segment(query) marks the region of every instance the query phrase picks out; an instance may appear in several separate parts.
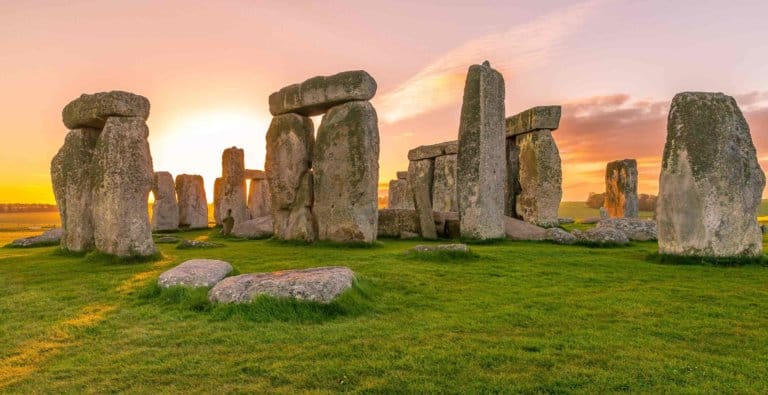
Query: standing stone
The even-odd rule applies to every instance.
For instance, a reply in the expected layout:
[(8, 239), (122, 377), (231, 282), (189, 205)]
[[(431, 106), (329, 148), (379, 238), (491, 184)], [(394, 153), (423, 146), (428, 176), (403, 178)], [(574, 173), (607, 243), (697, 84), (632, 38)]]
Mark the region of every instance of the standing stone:
[(473, 239), (491, 239), (504, 237), (504, 183), (506, 175), (505, 160), (505, 110), (504, 103), (505, 95), (504, 78), (486, 62), (482, 65), (474, 65), (469, 68), (464, 90), (459, 133), (457, 180), (459, 187), (459, 207), (462, 237)]
[(179, 226), (183, 228), (196, 229), (208, 227), (208, 209), (203, 177), (199, 175), (193, 175), (181, 174), (176, 177), (176, 189), (179, 207)]
[(149, 131), (143, 117), (109, 117), (96, 145), (91, 169), (93, 180), (93, 214), (95, 247), (101, 252), (122, 257), (135, 256), (149, 256), (156, 252), (152, 236), (148, 212), (148, 196), (153, 186), (153, 164), (147, 139)]
[(297, 114), (289, 113), (272, 118), (266, 137), (266, 153), (265, 170), (269, 186), (275, 238), (283, 240), (303, 240), (312, 243), (316, 238), (316, 229), (311, 208), (313, 204), (311, 163), (314, 146), (313, 124), (311, 119)]
[(516, 141), (519, 153), (519, 183), (521, 191), (515, 199), (517, 215), (527, 222), (543, 227), (559, 227), (558, 211), (562, 195), (562, 179), (561, 162), (558, 149), (550, 130), (538, 130), (538, 131), (517, 136)]
[(638, 180), (637, 161), (633, 159), (623, 159), (625, 160), (614, 161), (607, 164), (605, 179), (606, 187), (606, 192), (604, 205), (608, 212), (611, 218), (636, 218), (639, 216), (638, 209), (638, 199), (637, 188)]
[(152, 221), (151, 222), (153, 231), (164, 231), (177, 230), (179, 223), (179, 209), (176, 196), (174, 180), (172, 176), (169, 172), (156, 172), (154, 175), (153, 189), (152, 190), (154, 197)]
[(458, 212), (458, 202), (456, 178), (457, 155), (445, 155), (435, 158), (434, 178), (432, 200), (432, 208), (434, 211), (447, 212)]
[(63, 231), (63, 235), (61, 239), (61, 247), (66, 250), (77, 252), (82, 252), (92, 249), (94, 245), (94, 235), (91, 211), (92, 205), (92, 192), (93, 182), (91, 162), (100, 131), (96, 129), (83, 128), (70, 131), (67, 136), (64, 144), (53, 159), (51, 165), (51, 173), (53, 190), (58, 207)]
[(215, 225), (222, 225), (222, 219), (220, 207), (221, 201), (221, 196), (223, 179), (220, 177), (215, 179), (214, 186), (213, 196), (214, 202), (213, 201), (214, 217)]
[(252, 219), (271, 215), (271, 203), (268, 180), (264, 179), (251, 179), (248, 198), (248, 209), (249, 217)]
[(235, 223), (243, 222), (249, 219), (247, 208), (244, 151), (235, 147), (224, 149), (222, 156), (222, 174), (221, 199), (219, 207), (220, 215), (226, 213), (231, 209)]
[(519, 180), (519, 150), (517, 147), (516, 137), (506, 138), (506, 159), (507, 173), (505, 185), (505, 216), (520, 219), (520, 217), (517, 213), (516, 203), (517, 195), (522, 192)]
[(314, 194), (315, 200), (314, 211), (317, 221), (319, 239), (343, 242), (375, 242), (377, 235), (377, 213), (379, 165), (379, 138), (377, 113), (369, 102), (356, 101), (339, 105), (330, 109), (323, 118), (318, 131), (314, 163)]
[(407, 179), (398, 179), (394, 180), (391, 180), (389, 184), (388, 195), (388, 208), (393, 209), (414, 209), (414, 206), (409, 185)]
[(687, 256), (734, 257), (760, 257), (762, 253), (762, 239), (756, 217), (765, 183), (765, 176), (759, 165), (748, 125), (734, 99), (721, 93), (686, 92), (675, 96), (671, 105), (667, 128), (667, 137), (663, 158), (656, 215), (660, 253)]
[(421, 236), (426, 239), (437, 239), (437, 233), (433, 217), (432, 198), (432, 194), (434, 178), (434, 159), (410, 160), (408, 177), (415, 209), (418, 214)]

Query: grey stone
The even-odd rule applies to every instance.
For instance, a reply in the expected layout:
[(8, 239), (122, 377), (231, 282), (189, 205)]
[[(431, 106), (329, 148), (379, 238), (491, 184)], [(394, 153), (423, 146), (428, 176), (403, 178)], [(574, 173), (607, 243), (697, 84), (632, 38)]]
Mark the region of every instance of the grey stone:
[(656, 213), (660, 254), (688, 256), (733, 257), (762, 257), (762, 239), (756, 218), (765, 184), (765, 176), (758, 162), (749, 127), (736, 102), (732, 97), (719, 93), (685, 92), (675, 96), (671, 105), (667, 128), (667, 138), (662, 163)]
[(60, 246), (65, 250), (77, 252), (82, 252), (90, 250), (94, 247), (94, 229), (92, 219), (92, 190), (94, 183), (91, 164), (93, 157), (93, 153), (99, 137), (99, 129), (74, 129), (69, 132), (63, 145), (53, 159), (51, 163), (51, 176), (54, 195), (58, 206), (63, 233)]
[(599, 210), (599, 218), (602, 219), (606, 219), (610, 218), (610, 216), (607, 209), (604, 207), (600, 207)]
[(261, 170), (251, 169), (245, 169), (244, 173), (244, 177), (247, 179), (254, 180), (264, 180), (266, 179), (266, 175), (265, 171)]
[(625, 159), (607, 163), (605, 179), (606, 190), (604, 206), (611, 218), (635, 218), (639, 216), (638, 207), (638, 195), (637, 190), (638, 178), (637, 161), (633, 159)]
[(544, 227), (559, 227), (558, 212), (562, 195), (562, 177), (561, 162), (558, 149), (549, 130), (540, 130), (533, 133), (524, 134), (516, 137), (516, 141), (519, 152), (519, 184), (521, 190), (515, 200), (517, 215), (527, 222)]
[(94, 239), (96, 249), (101, 252), (121, 257), (153, 255), (156, 251), (152, 236), (148, 211), (148, 196), (153, 186), (154, 171), (150, 149), (147, 139), (149, 131), (143, 117), (109, 117), (94, 149), (91, 171), (93, 182), (92, 212), (94, 223)]
[(240, 223), (236, 223), (232, 231), (232, 235), (243, 238), (253, 239), (257, 239), (269, 237), (273, 235), (273, 222), (271, 214), (246, 221)]
[(222, 216), (220, 210), (221, 197), (223, 178), (219, 177), (220, 178), (216, 178), (214, 183), (213, 200), (214, 220), (216, 226), (222, 225)]
[(288, 86), (270, 95), (269, 100), (270, 111), (273, 116), (289, 113), (295, 113), (306, 116), (313, 116), (323, 114), (333, 107), (351, 101), (368, 101), (375, 95), (377, 88), (376, 82), (366, 71), (349, 71), (330, 76), (317, 76), (301, 83)]
[(459, 190), (459, 210), (461, 217), (461, 229), (462, 237), (473, 239), (489, 239), (504, 237), (504, 200), (505, 160), (504, 103), (505, 95), (504, 80), (501, 74), (486, 64), (470, 66), (465, 84), (459, 131), (459, 141), (457, 179)]
[(598, 217), (589, 217), (581, 219), (580, 219), (575, 223), (584, 224), (594, 224), (598, 223), (601, 219), (605, 219), (604, 218)]
[(265, 169), (268, 181), (274, 226), (274, 237), (280, 240), (301, 240), (309, 242), (316, 240), (316, 224), (311, 209), (313, 201), (313, 180), (311, 165), (314, 146), (314, 137), (313, 124), (310, 118), (295, 114), (286, 114), (274, 117), (267, 132), (266, 141), (267, 150), (266, 154)]
[(406, 240), (410, 239), (414, 239), (419, 238), (419, 235), (420, 234), (411, 232), (404, 231), (400, 233), (400, 239)]
[(222, 158), (222, 173), (221, 196), (219, 206), (219, 212), (223, 219), (231, 209), (231, 215), (236, 224), (248, 220), (249, 216), (247, 208), (246, 184), (245, 175), (244, 153), (243, 149), (232, 147), (223, 151)]
[(458, 141), (449, 141), (431, 145), (423, 145), (410, 150), (408, 153), (408, 159), (412, 161), (434, 158), (444, 155), (451, 154), (458, 154)]
[(507, 169), (506, 173), (505, 192), (505, 208), (504, 212), (506, 216), (516, 218), (521, 218), (517, 213), (516, 201), (517, 197), (522, 191), (519, 178), (519, 170), (520, 164), (519, 151), (516, 138), (506, 138), (506, 165)]
[(637, 218), (610, 218), (608, 219), (603, 219), (597, 223), (597, 228), (610, 227), (622, 231), (630, 241), (649, 241), (657, 239), (657, 229), (656, 222), (649, 220), (644, 220)]
[(506, 130), (507, 136), (514, 136), (540, 130), (547, 130), (552, 131), (558, 129), (561, 115), (561, 106), (538, 106), (524, 111), (506, 119)]
[(576, 221), (572, 218), (568, 217), (562, 217), (557, 219), (560, 225), (567, 224), (571, 224), (575, 222)]
[(574, 244), (577, 240), (575, 236), (568, 232), (560, 228), (547, 228), (546, 231), (546, 239), (551, 241), (556, 244), (560, 244), (567, 245)]
[(314, 178), (314, 205), (313, 209), (317, 223), (318, 239), (342, 242), (358, 242), (371, 243), (375, 241), (377, 236), (377, 221), (379, 158), (379, 135), (377, 113), (369, 102), (356, 101), (336, 106), (330, 109), (324, 117), (318, 129), (316, 146), (313, 164)]
[(40, 235), (14, 240), (10, 245), (11, 247), (18, 248), (27, 248), (47, 246), (59, 244), (63, 235), (63, 228), (55, 228), (47, 231)]
[(629, 240), (623, 232), (617, 229), (609, 227), (597, 227), (586, 230), (586, 231), (574, 230), (572, 233), (576, 238), (578, 242), (603, 246), (619, 245), (621, 246), (629, 244)]
[(248, 197), (248, 208), (249, 218), (253, 219), (265, 216), (271, 216), (271, 200), (268, 181), (265, 179), (251, 179)]
[(285, 298), (324, 303), (330, 303), (345, 291), (353, 287), (355, 276), (353, 271), (346, 267), (322, 267), (302, 270), (290, 270), (267, 273), (245, 274), (227, 278), (218, 283), (209, 293), (208, 297), (211, 302), (222, 303), (249, 303), (259, 296), (264, 295), (279, 298)]
[(183, 228), (195, 229), (208, 228), (208, 207), (203, 178), (199, 175), (195, 175), (181, 174), (176, 177), (176, 189), (179, 207), (179, 226)]
[(192, 287), (212, 287), (225, 278), (233, 269), (230, 263), (221, 260), (203, 259), (191, 259), (161, 274), (158, 280), (158, 285), (162, 288), (167, 288), (175, 286)]
[(547, 239), (547, 229), (513, 218), (504, 216), (504, 222), (505, 234), (508, 239), (515, 240), (519, 240), (538, 241)]
[(173, 176), (168, 172), (156, 172), (154, 175), (153, 187), (152, 191), (154, 198), (151, 223), (153, 231), (168, 231), (177, 230), (179, 225), (179, 208), (177, 200)]
[(469, 247), (465, 244), (440, 244), (438, 245), (418, 245), (410, 249), (410, 251), (415, 252), (440, 252), (444, 251), (449, 252), (456, 252), (467, 253), (470, 251)]
[(207, 249), (223, 247), (226, 245), (219, 243), (212, 242), (201, 240), (184, 240), (176, 246), (177, 249)]
[(460, 228), (460, 218), (458, 212), (433, 211), (433, 221), (435, 225), (437, 236), (451, 238), (460, 238), (460, 230), (458, 233), (453, 227), (457, 226), (456, 223)]
[(408, 176), (408, 171), (399, 171), (396, 173), (398, 181), (399, 180), (406, 180)]
[(420, 229), (418, 213), (412, 209), (380, 209), (378, 212), (378, 227), (377, 231), (378, 237), (402, 237), (404, 234), (419, 233)]
[(435, 158), (434, 166), (433, 184), (432, 201), (432, 209), (435, 211), (458, 212), (458, 192), (456, 180), (457, 162), (457, 155), (445, 155)]
[(407, 179), (399, 179), (395, 180), (391, 180), (389, 184), (388, 195), (388, 208), (393, 209), (414, 209), (414, 203), (410, 188)]
[(426, 239), (437, 239), (437, 233), (433, 220), (432, 197), (434, 166), (434, 160), (430, 159), (423, 159), (425, 160), (410, 161), (408, 180), (415, 208), (418, 214), (420, 226), (419, 227), (421, 236)]
[(92, 94), (84, 94), (66, 105), (62, 112), (63, 122), (68, 129), (89, 128), (103, 129), (109, 117), (138, 117), (145, 121), (149, 118), (150, 104), (148, 99), (142, 96), (127, 92), (119, 91), (111, 91)]

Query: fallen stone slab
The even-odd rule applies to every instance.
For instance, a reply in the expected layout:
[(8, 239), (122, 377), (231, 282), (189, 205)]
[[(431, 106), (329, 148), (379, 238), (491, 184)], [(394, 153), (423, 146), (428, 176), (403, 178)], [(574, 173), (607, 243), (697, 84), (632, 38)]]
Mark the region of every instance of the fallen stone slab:
[(629, 240), (623, 232), (617, 229), (607, 227), (599, 228), (592, 228), (586, 231), (575, 230), (571, 233), (576, 237), (577, 242), (602, 246), (609, 246), (616, 245), (623, 246), (629, 244)]
[(403, 237), (403, 234), (419, 234), (420, 230), (419, 219), (419, 215), (415, 209), (378, 209), (377, 237)]
[(249, 303), (260, 295), (265, 295), (278, 298), (285, 298), (324, 303), (330, 303), (345, 291), (353, 286), (355, 275), (353, 271), (346, 267), (324, 267), (301, 270), (290, 270), (266, 273), (245, 274), (224, 279), (211, 289), (208, 295), (209, 301), (219, 303)]
[(313, 116), (322, 114), (335, 106), (352, 101), (368, 101), (375, 95), (377, 88), (377, 82), (365, 71), (348, 71), (329, 76), (317, 76), (309, 79), (300, 84), (296, 84), (285, 87), (271, 94), (269, 98), (270, 113), (275, 116), (290, 113), (295, 113), (306, 116)]
[(506, 135), (509, 137), (544, 129), (552, 131), (558, 128), (561, 115), (561, 106), (537, 106), (510, 117), (506, 118)]
[(560, 228), (550, 228), (546, 230), (546, 239), (556, 244), (570, 245), (576, 243), (577, 239), (574, 235)]
[(122, 91), (111, 91), (92, 94), (84, 94), (67, 104), (62, 111), (63, 124), (70, 129), (89, 127), (99, 129), (103, 129), (109, 117), (138, 117), (146, 121), (149, 115), (150, 103), (148, 99), (142, 96)]
[(17, 248), (27, 248), (49, 246), (59, 244), (63, 234), (63, 228), (55, 228), (47, 231), (40, 235), (14, 240), (10, 245), (10, 247)]
[(183, 240), (177, 247), (177, 249), (202, 249), (213, 248), (224, 247), (224, 244), (205, 241), (197, 240)]
[(408, 151), (408, 160), (419, 160), (428, 159), (450, 154), (458, 154), (458, 140), (445, 142), (431, 145), (423, 145), (410, 150)]
[(651, 241), (657, 239), (657, 226), (655, 221), (649, 220), (644, 220), (636, 218), (610, 218), (608, 219), (603, 219), (597, 223), (597, 228), (614, 228), (624, 233), (630, 241)]
[(161, 274), (158, 280), (158, 285), (162, 288), (168, 288), (173, 286), (196, 287), (212, 287), (226, 277), (233, 269), (231, 265), (227, 262), (219, 260), (203, 259), (191, 259)]
[(519, 240), (538, 241), (547, 239), (547, 229), (513, 218), (505, 216), (504, 219), (504, 229), (507, 238), (513, 240)]
[(232, 231), (232, 235), (243, 238), (256, 239), (270, 237), (273, 235), (273, 222), (271, 214), (239, 223), (236, 223)]
[(456, 252), (467, 253), (470, 251), (468, 246), (465, 244), (442, 244), (438, 245), (418, 245), (410, 249), (410, 251), (415, 252), (443, 252), (441, 251)]

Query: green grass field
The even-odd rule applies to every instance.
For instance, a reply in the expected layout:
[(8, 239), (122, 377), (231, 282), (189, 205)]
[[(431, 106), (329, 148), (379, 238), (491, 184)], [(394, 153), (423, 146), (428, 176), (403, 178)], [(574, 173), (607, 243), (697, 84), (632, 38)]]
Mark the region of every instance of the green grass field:
[[(342, 248), (326, 245), (307, 246), (266, 241), (219, 240), (227, 247), (207, 250), (176, 250), (173, 245), (161, 244), (163, 259), (150, 263), (118, 264), (97, 256), (75, 257), (56, 254), (56, 247), (0, 250), (0, 393), (96, 393), (119, 392), (149, 393), (304, 392), (409, 392), (468, 393), (497, 392), (560, 393), (642, 392), (647, 393), (764, 393), (768, 391), (768, 267), (757, 265), (738, 267), (663, 265), (645, 259), (657, 249), (654, 243), (637, 243), (627, 248), (596, 249), (528, 242), (510, 242), (473, 246), (474, 258), (423, 259), (404, 252), (419, 242), (384, 240), (372, 248)], [(360, 286), (326, 309), (268, 300), (247, 308), (214, 308), (205, 302), (203, 293), (160, 293), (152, 286), (161, 272), (192, 257), (225, 259), (241, 273), (333, 265), (349, 265), (359, 276)], [(179, 233), (184, 238), (215, 238), (215, 230)], [(0, 243), (9, 242), (18, 232), (0, 232)]]

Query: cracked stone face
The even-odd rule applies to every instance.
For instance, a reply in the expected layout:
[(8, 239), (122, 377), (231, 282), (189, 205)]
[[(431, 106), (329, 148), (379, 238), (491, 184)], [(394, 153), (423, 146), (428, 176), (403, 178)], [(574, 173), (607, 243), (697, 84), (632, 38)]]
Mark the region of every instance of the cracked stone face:
[(634, 218), (638, 217), (638, 198), (637, 187), (638, 179), (637, 162), (633, 159), (623, 159), (625, 160), (614, 161), (607, 164), (605, 179), (606, 189), (605, 201), (604, 206), (611, 218)]

